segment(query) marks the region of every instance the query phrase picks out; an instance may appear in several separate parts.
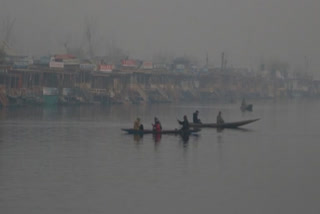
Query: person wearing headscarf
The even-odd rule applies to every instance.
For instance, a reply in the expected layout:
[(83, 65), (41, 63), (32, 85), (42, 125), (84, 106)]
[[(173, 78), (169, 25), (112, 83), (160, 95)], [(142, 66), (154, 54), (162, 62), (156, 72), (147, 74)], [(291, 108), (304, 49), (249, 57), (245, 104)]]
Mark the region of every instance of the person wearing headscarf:
[(140, 118), (137, 118), (134, 123), (134, 129), (136, 130), (140, 130), (141, 127)]
[(155, 116), (154, 121), (156, 123), (152, 124), (153, 128), (153, 130), (157, 132), (161, 132), (162, 128), (162, 126), (158, 118), (156, 117)]

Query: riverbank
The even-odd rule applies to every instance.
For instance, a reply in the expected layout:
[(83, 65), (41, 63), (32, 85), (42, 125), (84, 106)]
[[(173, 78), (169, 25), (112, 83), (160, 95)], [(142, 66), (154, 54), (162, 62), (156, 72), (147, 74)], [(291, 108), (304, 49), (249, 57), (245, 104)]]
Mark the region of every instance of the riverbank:
[(255, 72), (211, 71), (199, 73), (185, 72), (152, 71), (136, 70), (109, 72), (105, 72), (42, 68), (22, 69), (13, 69), (9, 68), (2, 68), (0, 74), (0, 100), (1, 106), (6, 107), (21, 105), (72, 105), (95, 104), (119, 104), (166, 103), (190, 101), (197, 102), (234, 101), (240, 100), (244, 97), (248, 99), (267, 99), (284, 98), (307, 97), (320, 97), (320, 83), (310, 78), (279, 78), (263, 75)]

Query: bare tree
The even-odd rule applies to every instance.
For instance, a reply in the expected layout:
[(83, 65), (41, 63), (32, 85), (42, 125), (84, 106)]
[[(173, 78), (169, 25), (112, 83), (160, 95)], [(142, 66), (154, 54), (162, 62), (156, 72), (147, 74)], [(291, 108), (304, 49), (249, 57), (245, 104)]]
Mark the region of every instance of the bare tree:
[(14, 39), (14, 30), (15, 18), (13, 19), (9, 17), (11, 16), (5, 16), (1, 21), (1, 32), (0, 30), (1, 39), (7, 43), (7, 44), (11, 45)]
[(86, 18), (85, 21), (84, 34), (85, 40), (88, 46), (88, 53), (90, 57), (94, 57), (96, 49), (98, 36), (98, 27), (96, 18)]
[(0, 48), (0, 64), (3, 64), (5, 62), (5, 58), (6, 54), (3, 48), (1, 46)]
[(106, 55), (107, 61), (114, 64), (118, 64), (122, 61), (120, 60), (127, 59), (129, 56), (129, 54), (124, 50), (120, 47), (119, 47), (115, 41), (116, 40), (112, 40), (111, 42), (112, 43), (107, 45)]
[(289, 68), (290, 68), (289, 64), (287, 62), (279, 60), (280, 59), (274, 59), (269, 61), (266, 66), (269, 71), (270, 71), (272, 76), (275, 76), (276, 74), (276, 72), (280, 72), (283, 77), (288, 77)]
[(79, 46), (79, 42), (76, 41), (71, 33), (67, 33), (58, 41), (59, 45), (63, 47), (65, 51), (65, 53), (73, 55), (81, 59), (84, 58), (85, 58), (85, 53), (83, 48), (80, 44)]
[(174, 58), (174, 54), (166, 52), (158, 52), (154, 54), (152, 58), (153, 62), (161, 64), (171, 64), (175, 57)]

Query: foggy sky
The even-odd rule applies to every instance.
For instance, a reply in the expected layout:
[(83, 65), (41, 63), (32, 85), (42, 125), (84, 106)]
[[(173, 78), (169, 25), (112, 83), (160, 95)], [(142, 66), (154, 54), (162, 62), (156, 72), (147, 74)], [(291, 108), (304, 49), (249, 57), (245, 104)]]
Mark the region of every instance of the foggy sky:
[(186, 54), (196, 56), (204, 61), (207, 51), (210, 63), (219, 66), (221, 52), (225, 51), (229, 64), (236, 66), (255, 66), (261, 62), (270, 59), (279, 59), (295, 65), (304, 65), (306, 56), (313, 71), (320, 71), (320, 0), (192, 0), (74, 0), (0, 0), (0, 18), (7, 16), (16, 19), (14, 32), (15, 38), (15, 46), (27, 54), (38, 55), (58, 52), (62, 42), (68, 38), (75, 44), (80, 44), (84, 42), (83, 33), (86, 19), (95, 20), (98, 27), (97, 34), (97, 41), (99, 41), (99, 54), (105, 54), (107, 45), (114, 42), (129, 53), (132, 58), (138, 58), (151, 59), (153, 54), (159, 52), (169, 53), (177, 56)]

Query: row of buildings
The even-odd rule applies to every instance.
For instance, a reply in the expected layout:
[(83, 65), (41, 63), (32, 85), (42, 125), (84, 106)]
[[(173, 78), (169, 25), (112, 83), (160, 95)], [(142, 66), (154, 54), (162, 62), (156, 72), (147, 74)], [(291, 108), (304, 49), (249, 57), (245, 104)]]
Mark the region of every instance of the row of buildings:
[(15, 69), (29, 69), (33, 68), (42, 67), (56, 69), (78, 70), (89, 71), (108, 72), (112, 72), (129, 71), (138, 69), (140, 70), (171, 71), (184, 72), (191, 71), (189, 72), (207, 71), (206, 67), (203, 67), (200, 69), (195, 65), (191, 63), (188, 59), (184, 59), (183, 57), (174, 59), (171, 63), (157, 62), (125, 58), (120, 60), (115, 61), (111, 61), (104, 57), (96, 57), (92, 59), (80, 59), (73, 55), (69, 54), (58, 54), (50, 56), (44, 56), (37, 58), (26, 56), (21, 56), (9, 55), (5, 56), (3, 64), (9, 65)]
[(285, 70), (276, 68), (267, 69), (263, 66), (255, 71), (249, 71), (248, 69), (230, 68), (226, 66), (211, 68), (204, 66), (200, 68), (185, 57), (176, 58), (169, 63), (163, 63), (125, 58), (117, 61), (111, 61), (104, 57), (98, 57), (91, 59), (81, 59), (69, 54), (58, 54), (36, 58), (6, 54), (0, 57), (0, 105), (5, 106), (35, 104), (63, 104), (114, 103), (134, 103), (192, 101), (239, 100), (243, 97), (252, 98), (266, 98), (312, 96), (317, 98), (320, 94), (320, 83), (307, 75), (292, 75)]

